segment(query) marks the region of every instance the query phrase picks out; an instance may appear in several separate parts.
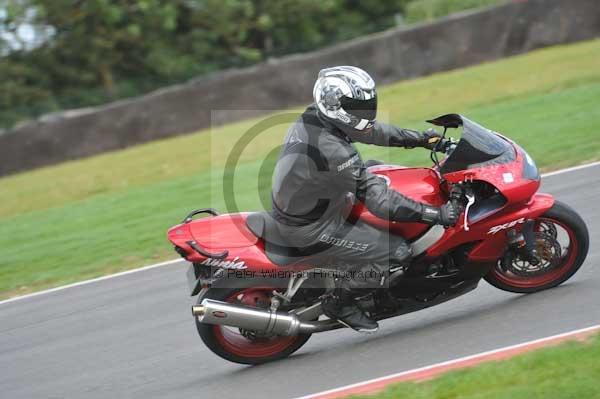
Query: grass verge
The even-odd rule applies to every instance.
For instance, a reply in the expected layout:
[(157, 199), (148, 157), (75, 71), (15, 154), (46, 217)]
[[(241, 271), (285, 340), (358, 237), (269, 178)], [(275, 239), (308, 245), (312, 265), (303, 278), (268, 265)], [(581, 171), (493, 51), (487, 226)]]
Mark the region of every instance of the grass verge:
[[(129, 149), (50, 167), (0, 179), (0, 297), (12, 296), (167, 259), (175, 256), (165, 238), (165, 229), (179, 221), (189, 209), (208, 206), (224, 209), (223, 170), (228, 154), (246, 131), (260, 120), (251, 120), (192, 135), (150, 143)], [(554, 169), (600, 158), (600, 134), (597, 123), (600, 117), (600, 40), (553, 48), (505, 60), (392, 85), (381, 90), (381, 114), (400, 126), (424, 128), (423, 119), (447, 112), (460, 112), (513, 138), (529, 151), (543, 169)], [(279, 144), (287, 128), (283, 124), (266, 130), (246, 147), (235, 170), (235, 199), (240, 210), (261, 209), (261, 200), (268, 204), (269, 178), (274, 161), (272, 151)], [(430, 165), (425, 151), (360, 146), (365, 159), (370, 157), (407, 165)]]
[(470, 399), (520, 399), (543, 398), (561, 399), (582, 398), (600, 398), (599, 378), (600, 374), (600, 335), (588, 342), (570, 342), (554, 347), (539, 350), (504, 361), (485, 363), (474, 368), (451, 372), (432, 380), (419, 383), (402, 383), (391, 386), (381, 393), (369, 396), (351, 396), (356, 399), (393, 399), (397, 398), (424, 399), (449, 399), (453, 398)]

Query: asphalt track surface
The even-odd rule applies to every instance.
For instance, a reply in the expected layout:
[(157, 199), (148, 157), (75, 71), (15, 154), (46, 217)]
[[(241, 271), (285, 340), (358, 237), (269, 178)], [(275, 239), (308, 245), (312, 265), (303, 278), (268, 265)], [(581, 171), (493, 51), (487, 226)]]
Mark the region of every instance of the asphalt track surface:
[(382, 322), (378, 334), (361, 335), (348, 330), (339, 330), (314, 335), (302, 349), (288, 359), (256, 367), (233, 364), (215, 356), (205, 348), (197, 336), (190, 310), (192, 299), (188, 295), (183, 262), (108, 279), (0, 304), (0, 398), (226, 398), (292, 398), (473, 354), (594, 325), (600, 321), (600, 272), (596, 266), (600, 262), (600, 165), (545, 177), (542, 191), (549, 192), (578, 210), (588, 224), (591, 240), (588, 258), (581, 270), (568, 282), (558, 288), (531, 295), (520, 295), (503, 292), (482, 282), (476, 291), (434, 308)]

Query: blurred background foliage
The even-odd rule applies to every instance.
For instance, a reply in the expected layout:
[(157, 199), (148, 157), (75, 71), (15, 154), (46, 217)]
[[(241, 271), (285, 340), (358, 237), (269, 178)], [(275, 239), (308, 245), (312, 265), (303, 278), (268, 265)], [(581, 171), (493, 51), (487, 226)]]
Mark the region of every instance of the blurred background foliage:
[(172, 0), (0, 0), (0, 128), (10, 127), (20, 121), (58, 110), (90, 106), (141, 94), (166, 85), (182, 82), (221, 69), (247, 66), (272, 57), (312, 50), (363, 35), (404, 24), (430, 20), (454, 11), (498, 3), (503, 0)]

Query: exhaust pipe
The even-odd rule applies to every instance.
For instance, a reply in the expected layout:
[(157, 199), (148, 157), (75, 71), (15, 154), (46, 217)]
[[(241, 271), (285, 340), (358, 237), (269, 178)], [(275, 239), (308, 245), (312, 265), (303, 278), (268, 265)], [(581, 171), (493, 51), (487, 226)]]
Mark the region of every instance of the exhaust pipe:
[(220, 301), (209, 299), (204, 299), (200, 305), (192, 306), (192, 314), (202, 323), (234, 327), (264, 332), (268, 334), (290, 336), (302, 333), (311, 333), (329, 330), (341, 326), (337, 321), (331, 321), (323, 322), (315, 321), (309, 322), (300, 320), (297, 315), (284, 312), (278, 312), (267, 309), (262, 309), (254, 308), (242, 305), (235, 305)]

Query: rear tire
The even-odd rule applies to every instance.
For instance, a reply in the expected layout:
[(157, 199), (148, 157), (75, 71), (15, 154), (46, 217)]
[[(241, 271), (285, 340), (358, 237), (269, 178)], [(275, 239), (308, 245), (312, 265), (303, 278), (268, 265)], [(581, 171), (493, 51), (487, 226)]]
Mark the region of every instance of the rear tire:
[[(237, 363), (255, 365), (282, 359), (292, 354), (307, 342), (312, 334), (300, 334), (296, 336), (279, 336), (261, 340), (252, 340), (247, 338), (240, 333), (235, 334), (237, 329), (221, 326), (200, 323), (195, 317), (196, 326), (201, 339), (210, 350), (224, 359)], [(234, 302), (235, 298), (246, 293), (256, 292), (256, 296), (264, 299), (266, 294), (272, 292), (273, 287), (258, 286), (238, 287), (229, 288), (211, 288), (198, 302), (206, 298), (228, 302)]]
[(552, 223), (566, 231), (570, 241), (568, 251), (562, 258), (561, 263), (542, 275), (538, 275), (531, 279), (513, 274), (497, 265), (484, 277), (487, 282), (500, 289), (511, 292), (520, 293), (531, 293), (536, 292), (557, 286), (571, 278), (579, 269), (585, 261), (589, 247), (589, 234), (586, 224), (576, 211), (564, 203), (556, 201), (552, 207), (537, 220), (546, 223)]

